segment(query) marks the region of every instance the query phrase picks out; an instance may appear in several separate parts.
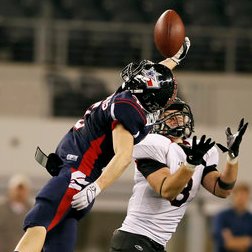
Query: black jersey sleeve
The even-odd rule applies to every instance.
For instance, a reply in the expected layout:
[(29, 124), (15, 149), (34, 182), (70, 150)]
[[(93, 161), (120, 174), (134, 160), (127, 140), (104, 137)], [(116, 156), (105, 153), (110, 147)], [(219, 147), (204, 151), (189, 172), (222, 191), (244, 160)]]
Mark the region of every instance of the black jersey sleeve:
[(211, 166), (207, 166), (204, 168), (201, 180), (201, 184), (203, 184), (204, 177), (209, 173), (214, 171), (218, 171), (216, 167), (218, 166), (216, 165), (209, 165)]
[(135, 161), (136, 163), (137, 168), (142, 174), (145, 178), (152, 173), (162, 168), (167, 167), (167, 165), (156, 160), (150, 159), (139, 159)]
[(143, 129), (146, 123), (146, 117), (142, 108), (141, 107), (132, 96), (120, 96), (116, 97), (111, 107), (111, 114), (114, 120), (120, 123), (136, 138), (140, 133)]

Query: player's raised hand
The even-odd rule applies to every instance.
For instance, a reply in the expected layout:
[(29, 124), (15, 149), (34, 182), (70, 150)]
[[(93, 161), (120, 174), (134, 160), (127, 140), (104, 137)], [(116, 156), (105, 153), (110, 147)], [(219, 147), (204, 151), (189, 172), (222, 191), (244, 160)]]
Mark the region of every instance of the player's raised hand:
[(189, 50), (191, 44), (189, 38), (187, 37), (186, 36), (183, 44), (179, 50), (171, 59), (178, 65), (179, 65), (179, 64), (186, 56)]
[(74, 195), (71, 203), (72, 207), (78, 209), (76, 210), (81, 210), (87, 207), (98, 195), (101, 191), (100, 187), (95, 182), (88, 185), (82, 190), (78, 193)]
[(197, 137), (195, 136), (193, 137), (192, 146), (180, 145), (183, 149), (187, 157), (186, 161), (187, 161), (188, 164), (195, 166), (202, 164), (202, 165), (206, 165), (206, 163), (203, 157), (207, 152), (210, 149), (215, 145), (215, 142), (211, 142), (211, 138), (208, 138), (206, 141), (206, 135), (203, 135), (200, 139), (200, 140), (197, 144)]
[(239, 156), (239, 147), (242, 140), (242, 138), (247, 128), (248, 124), (248, 122), (244, 124), (244, 118), (242, 118), (240, 122), (238, 127), (238, 131), (234, 134), (232, 134), (230, 127), (227, 127), (225, 132), (227, 139), (227, 147), (224, 146), (219, 143), (215, 144), (224, 152), (228, 152), (228, 154), (231, 160)]

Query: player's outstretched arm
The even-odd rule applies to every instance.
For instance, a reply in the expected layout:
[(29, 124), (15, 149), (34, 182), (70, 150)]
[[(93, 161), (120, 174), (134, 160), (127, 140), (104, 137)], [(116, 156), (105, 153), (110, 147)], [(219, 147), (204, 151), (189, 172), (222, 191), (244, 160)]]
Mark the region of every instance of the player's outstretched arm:
[(112, 133), (113, 139), (113, 146), (115, 154), (104, 170), (102, 174), (96, 181), (102, 190), (108, 187), (115, 181), (119, 178), (132, 161), (132, 155), (134, 143), (134, 139), (132, 135), (126, 130), (122, 124), (118, 124), (115, 128)]
[(217, 142), (217, 146), (225, 153), (226, 151), (228, 154), (228, 161), (235, 163), (237, 161), (239, 153), (239, 147), (242, 140), (242, 138), (247, 128), (248, 124), (248, 122), (244, 124), (244, 118), (242, 118), (240, 122), (238, 127), (238, 131), (234, 134), (232, 134), (230, 127), (227, 127), (226, 132), (225, 130), (227, 141), (227, 147), (224, 146), (218, 143)]
[(179, 65), (181, 61), (185, 58), (189, 50), (191, 44), (190, 43), (190, 39), (187, 37), (185, 37), (185, 40), (183, 44), (179, 50), (173, 57), (169, 58), (166, 59), (160, 62), (159, 63), (164, 65), (170, 69), (172, 70), (173, 69), (178, 65)]
[(207, 152), (210, 149), (214, 146), (215, 142), (211, 142), (210, 138), (206, 139), (206, 135), (203, 135), (198, 143), (196, 135), (193, 138), (193, 142), (191, 147), (182, 145), (180, 145), (183, 149), (187, 157), (186, 163), (182, 164), (178, 170), (172, 175), (167, 168), (163, 167), (155, 172), (149, 175), (147, 179), (152, 188), (163, 197), (171, 201), (175, 199), (178, 194), (180, 194), (191, 178), (194, 172), (195, 166), (205, 163), (203, 157)]
[(238, 164), (239, 148), (244, 134), (247, 128), (248, 123), (244, 123), (244, 119), (241, 119), (237, 132), (234, 135), (231, 130), (228, 126), (225, 132), (227, 140), (227, 145), (226, 147), (221, 144), (217, 143), (217, 145), (224, 153), (226, 152), (228, 153), (227, 157), (227, 161), (224, 168), (222, 172), (215, 171), (210, 173), (206, 175), (203, 181), (203, 184), (205, 188), (216, 196), (225, 198), (225, 197), (229, 196), (235, 184), (237, 178), (238, 172)]
[(108, 187), (119, 178), (130, 163), (132, 159), (132, 154), (134, 141), (133, 137), (121, 124), (117, 124), (112, 132), (113, 140), (113, 146), (115, 154), (114, 156), (105, 168), (103, 172), (99, 178), (95, 182), (90, 184), (81, 191), (74, 196), (72, 202), (72, 207), (80, 210), (86, 208), (99, 194), (103, 190)]
[(187, 167), (184, 164), (180, 166), (180, 167), (175, 173), (171, 174), (169, 168), (165, 166), (150, 174), (146, 178), (148, 182), (155, 192), (159, 194), (161, 197), (166, 199), (170, 201), (174, 200), (181, 192), (187, 184), (191, 178), (194, 172), (195, 171)]

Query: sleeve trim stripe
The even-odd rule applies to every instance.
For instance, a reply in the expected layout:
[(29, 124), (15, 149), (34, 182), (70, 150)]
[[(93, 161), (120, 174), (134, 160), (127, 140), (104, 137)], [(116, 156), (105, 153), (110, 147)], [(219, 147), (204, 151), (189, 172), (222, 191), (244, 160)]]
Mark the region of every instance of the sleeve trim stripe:
[(114, 129), (118, 123), (118, 121), (116, 120), (114, 120), (111, 125), (111, 130), (115, 130)]
[(138, 131), (137, 133), (132, 136), (135, 138), (137, 138), (139, 136), (140, 132)]
[(114, 112), (114, 103), (112, 103), (111, 108), (111, 116), (113, 120), (116, 120)]
[(215, 171), (217, 171), (217, 165), (209, 165), (211, 166), (206, 166), (203, 171), (201, 182), (202, 185), (205, 176), (209, 173)]

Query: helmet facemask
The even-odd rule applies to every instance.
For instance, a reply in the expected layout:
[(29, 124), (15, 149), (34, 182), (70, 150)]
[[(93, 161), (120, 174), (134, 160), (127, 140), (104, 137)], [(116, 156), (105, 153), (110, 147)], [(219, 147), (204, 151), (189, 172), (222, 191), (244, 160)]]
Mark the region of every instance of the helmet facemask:
[[(153, 133), (158, 133), (163, 135), (167, 137), (183, 138), (183, 139), (187, 138), (191, 136), (192, 132), (194, 132), (194, 122), (190, 107), (182, 101), (180, 99), (180, 104), (176, 103), (177, 100), (175, 100), (175, 104), (172, 104), (171, 106), (164, 111), (154, 126), (153, 131)], [(170, 111), (175, 111), (173, 112)]]

